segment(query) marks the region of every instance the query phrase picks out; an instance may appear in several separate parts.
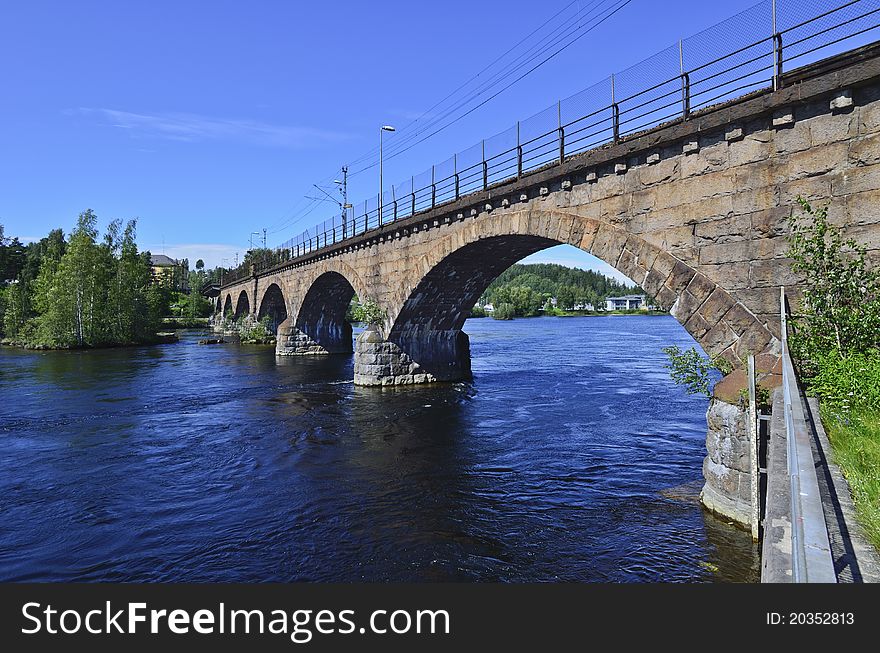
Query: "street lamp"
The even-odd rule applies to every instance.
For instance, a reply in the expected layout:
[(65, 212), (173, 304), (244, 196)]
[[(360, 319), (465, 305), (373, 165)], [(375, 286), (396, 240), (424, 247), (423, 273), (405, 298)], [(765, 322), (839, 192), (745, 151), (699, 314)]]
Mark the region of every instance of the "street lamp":
[(383, 140), (384, 132), (394, 132), (396, 131), (394, 127), (389, 125), (385, 125), (380, 128), (380, 185), (379, 208), (379, 224), (382, 224), (383, 205), (384, 201), (383, 176)]

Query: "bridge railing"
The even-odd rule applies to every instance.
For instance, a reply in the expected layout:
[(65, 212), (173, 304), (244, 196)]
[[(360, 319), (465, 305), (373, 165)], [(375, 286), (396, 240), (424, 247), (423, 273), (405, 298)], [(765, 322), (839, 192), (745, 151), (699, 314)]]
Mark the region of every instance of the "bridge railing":
[(812, 450), (810, 433), (806, 418), (806, 411), (798, 385), (788, 346), (788, 315), (785, 288), (780, 288), (783, 379), (783, 400), (788, 472), (790, 484), (791, 552), (792, 581), (797, 583), (816, 582), (835, 583), (836, 576)]
[[(688, 119), (693, 112), (754, 92), (782, 86), (784, 71), (871, 41), (880, 25), (880, 0), (764, 0), (750, 8), (568, 98), (427, 170), (369, 199), (283, 243), (279, 249), (289, 250), (289, 258), (296, 258), (505, 181), (516, 179), (532, 171), (563, 162), (568, 157), (596, 148), (671, 121)], [(393, 140), (388, 154), (394, 155)]]

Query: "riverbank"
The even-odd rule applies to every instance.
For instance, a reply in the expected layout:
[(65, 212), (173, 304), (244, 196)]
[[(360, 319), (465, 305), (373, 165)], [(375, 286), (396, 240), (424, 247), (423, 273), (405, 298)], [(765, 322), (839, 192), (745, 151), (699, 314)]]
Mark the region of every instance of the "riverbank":
[(542, 311), (536, 315), (518, 316), (507, 318), (495, 318), (492, 313), (487, 313), (480, 315), (470, 315), (468, 319), (490, 318), (504, 321), (516, 319), (521, 319), (547, 317), (595, 317), (618, 316), (668, 316), (670, 312), (664, 311), (647, 311), (641, 310), (619, 311), (566, 311), (557, 309), (552, 312)]
[(0, 339), (0, 346), (36, 351), (79, 351), (117, 349), (177, 343), (180, 339), (174, 331), (156, 333), (154, 338), (138, 342), (120, 343), (104, 343), (96, 345), (68, 346), (52, 346), (43, 344), (20, 341), (8, 338)]
[(163, 329), (173, 330), (195, 328), (208, 328), (210, 318), (206, 317), (167, 317), (162, 318), (161, 325)]

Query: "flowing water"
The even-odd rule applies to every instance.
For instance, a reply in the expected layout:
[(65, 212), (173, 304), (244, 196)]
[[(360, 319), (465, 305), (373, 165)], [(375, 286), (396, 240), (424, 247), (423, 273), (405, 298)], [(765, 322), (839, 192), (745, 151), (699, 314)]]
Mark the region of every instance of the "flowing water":
[(687, 395), (670, 381), (661, 347), (694, 343), (671, 316), (612, 316), (468, 321), (475, 379), (467, 383), (380, 389), (353, 386), (352, 356), (275, 358), (272, 347), (197, 344), (199, 332), (182, 332), (179, 344), (71, 353), (0, 349), (0, 513), (0, 581), (756, 581), (758, 553), (747, 534), (703, 512), (696, 500), (704, 451), (706, 399)]

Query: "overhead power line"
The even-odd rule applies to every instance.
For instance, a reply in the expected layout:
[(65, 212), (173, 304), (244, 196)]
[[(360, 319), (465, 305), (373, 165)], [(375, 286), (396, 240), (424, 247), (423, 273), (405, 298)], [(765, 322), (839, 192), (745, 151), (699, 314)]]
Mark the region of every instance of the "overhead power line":
[[(386, 147), (385, 160), (391, 159), (428, 140), (482, 107), (555, 57), (610, 18), (632, 0), (593, 0), (581, 8), (579, 0), (573, 0), (467, 80), (404, 126)], [(269, 233), (273, 235), (289, 229), (312, 213), (324, 202), (306, 196), (306, 190), (287, 215), (269, 226)], [(354, 159), (350, 165), (363, 164), (348, 176), (362, 173), (378, 165), (378, 147)], [(575, 5), (579, 5), (573, 16), (568, 16), (488, 76), (486, 74), (565, 14)], [(335, 177), (335, 173), (315, 185), (326, 185)]]
[[(483, 106), (509, 88), (514, 85), (562, 52), (588, 33), (600, 25), (628, 4), (632, 0), (621, 0), (617, 6), (609, 13), (604, 16), (587, 30), (573, 39), (541, 61), (517, 77), (511, 82), (446, 124), (436, 129), (423, 137), (403, 148), (392, 152), (384, 157), (386, 161), (403, 153), (446, 129)], [(368, 166), (357, 171), (353, 175), (366, 170), (374, 166)]]

